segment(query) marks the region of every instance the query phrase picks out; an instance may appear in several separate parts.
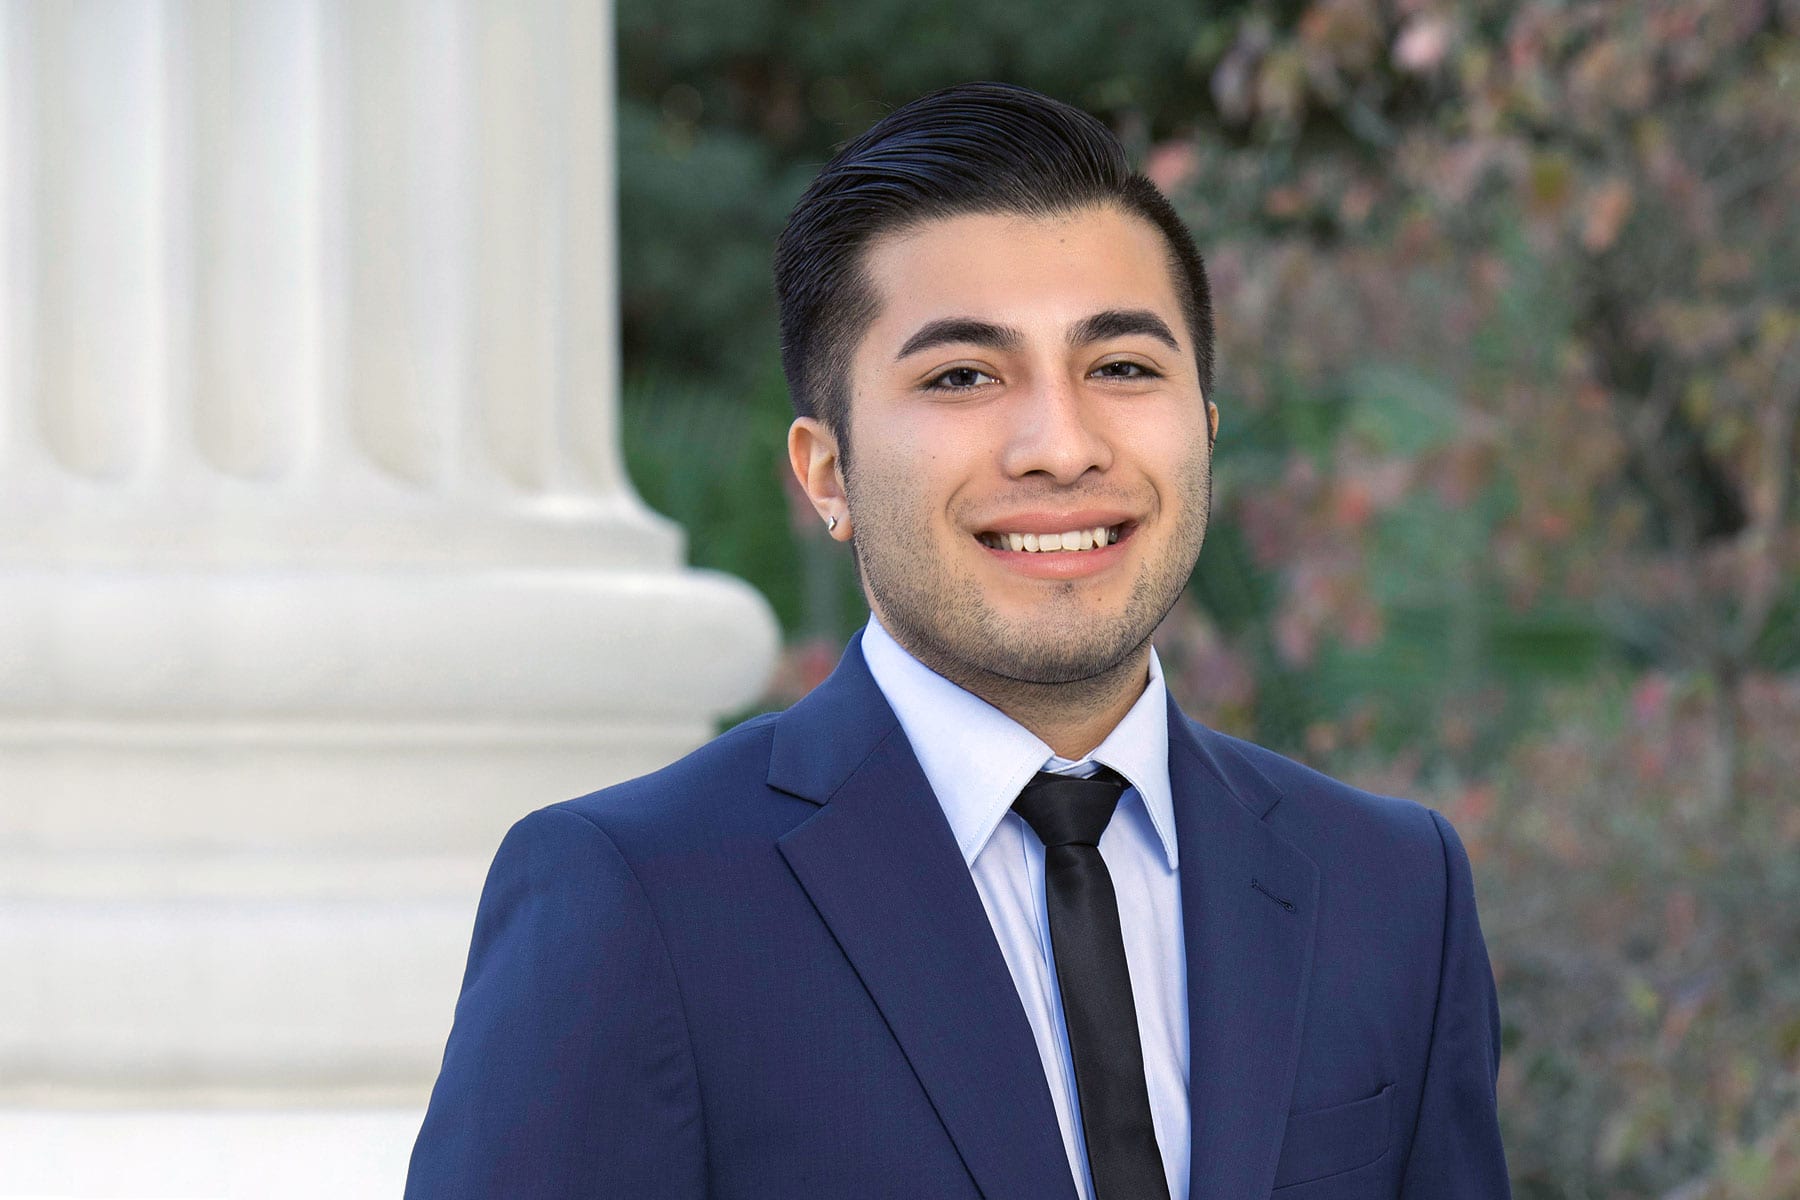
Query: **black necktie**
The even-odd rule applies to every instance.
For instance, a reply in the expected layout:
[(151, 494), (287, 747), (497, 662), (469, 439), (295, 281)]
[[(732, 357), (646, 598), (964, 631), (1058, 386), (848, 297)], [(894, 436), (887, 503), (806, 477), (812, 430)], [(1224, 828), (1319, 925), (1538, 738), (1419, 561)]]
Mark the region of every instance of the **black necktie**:
[(1085, 1142), (1097, 1200), (1167, 1200), (1169, 1194), (1151, 1116), (1141, 1046), (1116, 897), (1110, 876), (1097, 846), (1126, 783), (1105, 769), (1087, 779), (1041, 772), (1025, 787), (1013, 807), (1044, 842), (1046, 899), (1053, 951), (1074, 1067)]

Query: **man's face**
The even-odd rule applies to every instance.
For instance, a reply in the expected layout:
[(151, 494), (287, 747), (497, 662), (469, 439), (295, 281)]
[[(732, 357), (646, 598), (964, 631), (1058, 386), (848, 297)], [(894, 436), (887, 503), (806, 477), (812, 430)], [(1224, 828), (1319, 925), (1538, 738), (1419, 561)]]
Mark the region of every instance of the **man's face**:
[(987, 213), (938, 219), (875, 241), (864, 258), (879, 310), (853, 357), (847, 423), (852, 456), (842, 480), (850, 530), (870, 603), (885, 626), (924, 663), (966, 686), (984, 676), (1043, 685), (1094, 678), (1138, 652), (1184, 587), (1204, 539), (1210, 494), (1210, 444), (1217, 413), (1203, 395), (1164, 240), (1150, 223), (1107, 206), (1045, 218)]

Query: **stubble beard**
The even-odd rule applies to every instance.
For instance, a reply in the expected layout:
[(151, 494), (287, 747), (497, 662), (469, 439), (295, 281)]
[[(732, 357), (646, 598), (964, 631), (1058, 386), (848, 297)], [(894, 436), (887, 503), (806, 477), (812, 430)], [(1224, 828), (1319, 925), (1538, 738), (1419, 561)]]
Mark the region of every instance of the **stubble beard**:
[(934, 551), (926, 515), (910, 503), (906, 481), (858, 470), (846, 472), (844, 490), (857, 526), (852, 544), (865, 592), (887, 631), (925, 666), (1004, 710), (1093, 703), (1140, 670), (1148, 640), (1180, 597), (1199, 554), (1212, 502), (1210, 460), (1203, 456), (1182, 475), (1190, 481), (1182, 498), (1180, 523), (1163, 556), (1142, 569), (1121, 612), (1112, 616), (1082, 610), (1080, 580), (1055, 584), (1052, 600), (1032, 620), (1006, 619), (989, 604), (977, 579), (956, 573)]

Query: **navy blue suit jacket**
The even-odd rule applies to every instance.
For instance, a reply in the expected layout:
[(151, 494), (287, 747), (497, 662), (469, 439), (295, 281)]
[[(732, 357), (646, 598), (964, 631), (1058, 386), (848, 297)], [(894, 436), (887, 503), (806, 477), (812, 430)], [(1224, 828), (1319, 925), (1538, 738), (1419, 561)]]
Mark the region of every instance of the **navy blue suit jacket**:
[[(1076, 1200), (1033, 1036), (968, 870), (903, 732), (853, 643), (832, 677), (790, 710), (749, 721), (660, 772), (530, 814), (503, 840), (482, 897), (454, 1027), (410, 1167), (408, 1199), (849, 1200)], [(1498, 1013), (1465, 853), (1447, 821), (1417, 804), (1357, 792), (1272, 753), (1193, 724), (1171, 705), (1168, 729), (1189, 979), (1193, 1200), (1494, 1200), (1509, 1194), (1494, 1108)]]

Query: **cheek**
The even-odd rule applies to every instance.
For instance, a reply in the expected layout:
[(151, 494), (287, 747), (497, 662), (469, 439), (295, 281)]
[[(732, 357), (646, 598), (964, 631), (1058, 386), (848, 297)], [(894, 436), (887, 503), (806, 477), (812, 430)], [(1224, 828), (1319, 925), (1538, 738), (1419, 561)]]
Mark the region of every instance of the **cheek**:
[(932, 510), (941, 509), (957, 490), (967, 472), (955, 445), (935, 436), (927, 426), (915, 425), (894, 434), (880, 449), (878, 469), (892, 496), (901, 506)]
[[(1191, 431), (1185, 427), (1160, 424), (1140, 423), (1121, 430), (1113, 440), (1116, 457), (1135, 466), (1136, 470), (1163, 486), (1182, 477), (1197, 460)], [(1199, 444), (1204, 447), (1204, 438)]]
[(1005, 431), (983, 413), (920, 405), (868, 414), (855, 430), (852, 452), (853, 475), (849, 482), (852, 504), (861, 501), (866, 509), (878, 506), (883, 511), (864, 515), (865, 526), (871, 519), (907, 524), (919, 530), (961, 527), (958, 512), (1002, 486), (998, 467)]
[(1160, 420), (1147, 420), (1136, 423), (1125, 434), (1136, 452), (1144, 456), (1142, 460), (1165, 474), (1178, 475), (1205, 464), (1209, 456), (1210, 434), (1205, 415), (1183, 410), (1163, 413)]
[(923, 524), (923, 514), (929, 505), (929, 462), (896, 451), (904, 449), (890, 445), (855, 447), (851, 468), (846, 477), (846, 494), (854, 517), (864, 529), (912, 530)]

